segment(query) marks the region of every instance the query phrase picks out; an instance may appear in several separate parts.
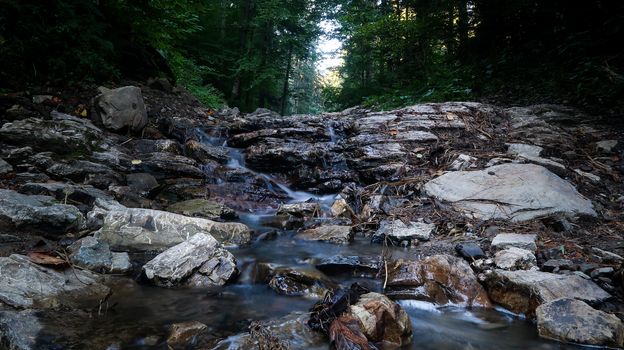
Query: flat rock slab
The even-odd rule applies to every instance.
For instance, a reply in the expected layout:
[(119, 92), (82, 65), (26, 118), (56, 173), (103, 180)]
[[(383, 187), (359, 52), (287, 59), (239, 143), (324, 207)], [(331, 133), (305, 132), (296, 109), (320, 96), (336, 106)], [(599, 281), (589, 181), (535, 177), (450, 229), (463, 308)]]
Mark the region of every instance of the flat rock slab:
[(238, 223), (222, 223), (200, 218), (194, 218), (168, 212), (155, 210), (134, 208), (116, 208), (107, 212), (103, 218), (103, 226), (94, 236), (100, 240), (108, 242), (113, 249), (129, 249), (141, 251), (163, 251), (175, 245), (183, 242), (195, 234), (201, 232), (205, 232), (210, 234), (223, 244), (236, 245), (244, 245), (250, 242), (250, 232), (246, 225)]
[(512, 247), (529, 250), (535, 252), (537, 248), (536, 243), (537, 236), (534, 234), (525, 234), (505, 233), (501, 233), (494, 237), (490, 246), (495, 249), (504, 249)]
[(380, 223), (379, 228), (373, 237), (373, 241), (381, 243), (386, 239), (390, 241), (389, 243), (396, 245), (400, 245), (404, 242), (410, 245), (417, 245), (419, 241), (425, 241), (429, 240), (432, 234), (436, 229), (436, 225), (422, 222), (411, 222), (407, 224), (400, 220), (385, 220)]
[(578, 300), (566, 298), (561, 298), (539, 306), (536, 311), (537, 325), (540, 336), (564, 342), (569, 342), (586, 345), (620, 347), (624, 346), (624, 327), (619, 318), (614, 315), (594, 309), (584, 302)]
[(309, 241), (319, 241), (332, 243), (337, 244), (347, 244), (353, 240), (354, 233), (352, 231), (351, 226), (333, 225), (326, 225), (306, 230), (296, 235), (296, 238)]
[(97, 276), (87, 271), (69, 268), (61, 271), (49, 268), (32, 263), (26, 256), (13, 254), (9, 257), (0, 257), (0, 302), (18, 308), (53, 308), (61, 306), (76, 307), (84, 305), (94, 306), (109, 293), (109, 288), (99, 282)]
[(56, 204), (54, 198), (46, 196), (30, 196), (18, 193), (11, 190), (0, 189), (0, 228), (16, 228), (33, 229), (50, 234), (56, 234), (83, 229), (85, 224), (85, 219), (82, 213), (74, 206), (70, 205)]
[(490, 167), (480, 171), (468, 171), (450, 172), (430, 181), (424, 185), (424, 189), (427, 194), (445, 202), (449, 202), (457, 210), (467, 215), (483, 219), (508, 219), (514, 221), (522, 221), (557, 213), (576, 215), (580, 214), (596, 216), (591, 201), (585, 198), (569, 183), (541, 166), (532, 164), (503, 164)]
[(163, 252), (143, 266), (143, 272), (147, 279), (158, 286), (169, 287), (180, 285), (200, 286), (223, 285), (237, 275), (236, 261), (231, 253), (221, 247), (220, 243), (210, 235), (202, 233), (197, 233), (188, 240), (177, 245)]
[(591, 303), (601, 302), (611, 297), (607, 292), (591, 281), (575, 275), (566, 275), (535, 271), (511, 271), (495, 270), (486, 280), (489, 296), (493, 301), (514, 312), (527, 314), (529, 316), (533, 316), (536, 308), (541, 304), (563, 297), (576, 299)]

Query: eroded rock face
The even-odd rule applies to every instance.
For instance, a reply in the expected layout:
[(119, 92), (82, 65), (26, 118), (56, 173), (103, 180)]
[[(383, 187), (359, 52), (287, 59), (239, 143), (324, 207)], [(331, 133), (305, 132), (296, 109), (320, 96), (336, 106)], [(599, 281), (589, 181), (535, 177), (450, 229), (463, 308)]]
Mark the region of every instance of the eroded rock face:
[(394, 298), (426, 300), (440, 305), (455, 304), (466, 306), (473, 306), (490, 307), (491, 303), (485, 291), (478, 281), (468, 263), (457, 257), (446, 255), (437, 255), (416, 261), (400, 260), (388, 267), (387, 295)]
[(579, 194), (573, 186), (541, 166), (530, 164), (502, 164), (479, 171), (464, 171), (447, 173), (425, 184), (424, 189), (427, 194), (449, 203), (457, 210), (467, 215), (485, 219), (509, 219), (515, 221), (529, 220), (538, 217), (558, 213), (572, 215), (581, 215), (597, 216), (591, 202)]
[(611, 296), (593, 282), (582, 278), (576, 275), (565, 275), (536, 271), (511, 271), (495, 270), (486, 280), (489, 296), (493, 301), (514, 312), (527, 314), (529, 316), (533, 316), (537, 307), (541, 304), (563, 297), (576, 299), (591, 303), (603, 302)]
[(143, 129), (148, 121), (147, 115), (140, 87), (127, 86), (111, 90), (103, 87), (99, 87), (100, 95), (96, 96), (94, 102), (98, 116), (103, 126), (110, 130), (117, 131), (128, 128), (134, 131), (139, 131)]
[(99, 282), (97, 276), (87, 271), (69, 268), (61, 271), (34, 264), (26, 256), (13, 254), (9, 257), (0, 257), (0, 302), (18, 308), (53, 308), (61, 306), (78, 307), (87, 305), (94, 306), (109, 293), (109, 288)]
[(235, 211), (220, 203), (211, 200), (203, 199), (192, 199), (189, 200), (178, 202), (171, 205), (167, 208), (168, 211), (192, 217), (200, 217), (213, 220), (216, 219), (234, 219), (238, 217)]
[(168, 249), (143, 266), (143, 275), (151, 282), (162, 287), (171, 287), (183, 285), (198, 287), (214, 285), (223, 285), (229, 281), (238, 274), (235, 260), (233, 255), (221, 247), (218, 241), (208, 234), (199, 232), (186, 241)]
[(251, 238), (249, 230), (246, 225), (238, 223), (222, 223), (200, 218), (194, 218), (172, 213), (156, 210), (133, 208), (121, 208), (117, 207), (103, 214), (101, 229), (95, 233), (95, 237), (108, 243), (115, 249), (119, 248), (143, 251), (163, 251), (186, 240), (195, 234), (201, 232), (208, 233), (225, 245), (244, 245), (249, 243)]
[(75, 207), (71, 205), (55, 204), (53, 197), (41, 196), (30, 196), (21, 194), (11, 190), (0, 189), (0, 227), (24, 229), (34, 229), (48, 235), (54, 235), (82, 229), (85, 225), (85, 219), (82, 213)]
[(349, 307), (347, 314), (358, 320), (361, 324), (363, 333), (369, 340), (377, 344), (380, 344), (382, 348), (391, 347), (399, 347), (411, 344), (412, 336), (411, 320), (401, 306), (382, 294), (372, 292), (361, 295), (357, 303)]
[(541, 305), (536, 310), (537, 325), (540, 336), (565, 342), (569, 342), (586, 345), (621, 347), (624, 345), (624, 327), (619, 318), (614, 315), (606, 313), (602, 311), (596, 310), (582, 301), (568, 298), (560, 298)]
[(332, 243), (337, 244), (347, 244), (353, 240), (353, 235), (354, 235), (350, 226), (332, 225), (326, 225), (306, 230), (296, 235), (296, 238), (309, 241), (319, 241)]

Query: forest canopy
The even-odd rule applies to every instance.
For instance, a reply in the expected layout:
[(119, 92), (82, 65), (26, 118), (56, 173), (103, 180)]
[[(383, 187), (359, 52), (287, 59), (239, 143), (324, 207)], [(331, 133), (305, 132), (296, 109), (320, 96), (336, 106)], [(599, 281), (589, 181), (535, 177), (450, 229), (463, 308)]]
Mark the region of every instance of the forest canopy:
[[(225, 103), (249, 111), (259, 107), (270, 108), (284, 114), (337, 110), (359, 104), (387, 108), (423, 101), (472, 100), (490, 100), (505, 104), (547, 102), (560, 102), (602, 109), (622, 107), (624, 92), (624, 50), (621, 44), (624, 22), (624, 3), (620, 1), (515, 0), (509, 1), (479, 0), (199, 0), (176, 1), (156, 0), (1, 0), (0, 8), (0, 88), (9, 90), (44, 84), (60, 85), (88, 82), (97, 83), (162, 76), (185, 87), (207, 105), (217, 107)], [(317, 45), (320, 35), (329, 35), (342, 41), (341, 55), (343, 64), (332, 71), (334, 83), (329, 85), (318, 70), (319, 55)], [(323, 21), (333, 23), (331, 32), (323, 33)]]

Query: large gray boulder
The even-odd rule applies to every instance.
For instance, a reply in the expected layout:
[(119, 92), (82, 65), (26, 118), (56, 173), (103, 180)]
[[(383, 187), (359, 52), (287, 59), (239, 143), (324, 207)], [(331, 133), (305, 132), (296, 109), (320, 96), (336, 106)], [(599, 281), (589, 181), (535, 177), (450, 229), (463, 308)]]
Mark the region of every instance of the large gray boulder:
[(55, 308), (60, 306), (77, 307), (88, 305), (93, 306), (98, 304), (109, 292), (109, 288), (99, 282), (97, 276), (87, 271), (69, 268), (60, 271), (35, 264), (29, 260), (26, 256), (13, 254), (9, 257), (0, 257), (0, 302), (16, 308)]
[(588, 305), (584, 302), (578, 300), (567, 298), (561, 298), (539, 306), (536, 311), (537, 325), (540, 336), (565, 342), (569, 342), (586, 345), (604, 346), (608, 346), (620, 348), (624, 345), (624, 327), (619, 318), (612, 314), (597, 310)]
[(559, 298), (572, 298), (591, 303), (603, 302), (612, 296), (593, 282), (576, 275), (566, 275), (535, 271), (512, 271), (494, 270), (486, 280), (489, 296), (493, 301), (514, 312), (527, 314), (529, 316), (533, 316), (537, 307), (541, 304), (549, 302)]
[(100, 240), (108, 242), (112, 249), (126, 249), (142, 251), (163, 251), (186, 240), (192, 236), (201, 232), (210, 234), (223, 244), (230, 245), (244, 245), (249, 243), (251, 239), (248, 227), (240, 223), (223, 223), (200, 218), (194, 218), (168, 212), (148, 209), (132, 208), (127, 208), (119, 206), (112, 206), (109, 211), (101, 213), (102, 227), (96, 232), (95, 237)]
[(54, 198), (40, 195), (29, 196), (10, 190), (0, 189), (0, 228), (35, 230), (47, 234), (59, 234), (71, 231), (76, 231), (85, 227), (85, 219), (82, 213), (75, 207), (71, 205), (55, 204)]
[(91, 236), (87, 236), (73, 243), (68, 249), (70, 252), (69, 259), (76, 265), (94, 271), (104, 273), (127, 273), (132, 267), (128, 254), (124, 252), (111, 252), (109, 246), (106, 242), (99, 241)]
[(509, 219), (513, 221), (522, 221), (558, 213), (573, 215), (582, 214), (596, 216), (591, 201), (581, 196), (573, 186), (541, 166), (532, 164), (502, 164), (479, 171), (469, 171), (449, 172), (424, 184), (424, 189), (427, 194), (443, 201), (448, 202), (457, 210), (467, 215), (483, 219)]
[(102, 87), (99, 88), (100, 94), (96, 96), (94, 102), (97, 114), (103, 126), (109, 130), (117, 131), (128, 128), (134, 131), (139, 131), (144, 128), (148, 121), (147, 114), (140, 88), (132, 86), (126, 86), (115, 89), (109, 89)]
[(199, 287), (214, 285), (223, 285), (237, 275), (236, 261), (231, 253), (221, 247), (220, 243), (209, 234), (197, 233), (186, 241), (179, 244), (163, 252), (143, 266), (143, 273), (148, 280), (157, 285), (165, 287), (184, 285)]

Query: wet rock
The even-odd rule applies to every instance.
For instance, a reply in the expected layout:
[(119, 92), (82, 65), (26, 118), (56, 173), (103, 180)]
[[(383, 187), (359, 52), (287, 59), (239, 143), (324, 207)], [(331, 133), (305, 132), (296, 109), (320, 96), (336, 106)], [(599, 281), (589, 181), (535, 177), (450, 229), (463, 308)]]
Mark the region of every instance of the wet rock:
[(310, 202), (302, 202), (304, 203), (288, 204), (282, 204), (279, 208), (276, 214), (279, 215), (287, 215), (296, 217), (301, 218), (311, 218), (320, 215), (320, 206), (318, 203)]
[(333, 216), (336, 217), (346, 217), (350, 219), (351, 218), (355, 215), (352, 209), (346, 201), (345, 199), (341, 198), (333, 202), (331, 207), (331, 211)]
[(322, 298), (326, 292), (337, 287), (337, 285), (321, 272), (313, 268), (301, 267), (302, 268), (278, 267), (273, 270), (268, 285), (274, 290), (280, 294), (294, 296), (301, 296), (318, 298)]
[(91, 207), (96, 199), (100, 198), (108, 200), (113, 199), (106, 192), (88, 185), (74, 185), (66, 183), (30, 183), (30, 182), (21, 186), (19, 190), (22, 193), (32, 195), (40, 195), (53, 196), (59, 201), (63, 202), (67, 201), (81, 203)]
[(10, 123), (5, 123), (0, 129), (0, 139), (9, 144), (31, 147), (35, 151), (50, 151), (62, 155), (73, 153), (89, 154), (101, 140), (101, 130), (94, 126), (89, 121), (83, 120), (77, 121), (72, 119), (54, 120), (45, 120), (37, 118), (28, 118), (23, 120), (14, 121)]
[(112, 252), (111, 260), (111, 264), (109, 272), (115, 274), (123, 274), (127, 273), (131, 271), (133, 267), (130, 260), (129, 254), (125, 252)]
[(472, 262), (475, 260), (482, 259), (486, 257), (485, 253), (483, 251), (478, 243), (474, 242), (464, 242), (456, 245), (455, 250), (459, 255), (470, 262)]
[(594, 309), (583, 301), (567, 298), (560, 298), (541, 305), (536, 309), (537, 326), (540, 336), (560, 341), (586, 345), (621, 347), (624, 345), (624, 327), (619, 318), (614, 315)]
[(235, 211), (228, 207), (212, 200), (202, 199), (193, 199), (175, 203), (166, 208), (168, 211), (187, 216), (207, 218), (212, 220), (219, 219), (234, 219), (238, 217)]
[(417, 245), (419, 241), (428, 241), (436, 228), (436, 224), (429, 224), (422, 222), (411, 222), (407, 225), (402, 221), (397, 219), (392, 221), (386, 220), (382, 221), (379, 228), (373, 236), (371, 241), (378, 243), (383, 243), (386, 239), (391, 245), (402, 246)]
[(347, 244), (353, 240), (354, 234), (352, 231), (351, 226), (329, 225), (322, 226), (306, 230), (296, 235), (296, 238), (309, 241), (319, 241), (332, 243), (337, 244)]
[(3, 349), (12, 350), (31, 350), (37, 348), (37, 338), (43, 327), (38, 318), (35, 310), (24, 310), (20, 311), (8, 310), (0, 311), (0, 345)]
[(491, 303), (485, 291), (478, 281), (471, 268), (463, 259), (447, 255), (435, 255), (422, 260), (412, 261), (400, 260), (388, 266), (387, 289), (386, 294), (394, 298), (423, 300), (433, 302), (439, 305), (456, 304), (467, 306), (475, 306), (490, 307)]
[(108, 243), (99, 241), (90, 235), (77, 241), (68, 248), (71, 253), (69, 257), (72, 262), (78, 266), (86, 268), (93, 271), (104, 272), (111, 269), (112, 261), (112, 255)]
[(347, 312), (348, 315), (360, 321), (364, 335), (371, 341), (379, 345), (383, 348), (396, 348), (410, 344), (412, 339), (412, 331), (410, 318), (400, 305), (389, 299), (385, 295), (377, 293), (368, 293), (360, 296), (359, 300), (355, 304), (350, 306)]
[(142, 194), (148, 194), (152, 190), (158, 187), (158, 183), (154, 176), (148, 173), (132, 173), (126, 175), (126, 181), (129, 188), (133, 191)]
[(367, 275), (375, 274), (380, 271), (380, 262), (369, 257), (361, 256), (334, 256), (332, 257), (322, 258), (315, 264), (316, 268), (327, 274), (339, 274), (345, 272), (352, 273), (358, 275), (366, 274)]
[(512, 155), (520, 156), (533, 157), (540, 157), (540, 155), (543, 150), (543, 148), (539, 146), (525, 144), (519, 143), (507, 143), (508, 148), (507, 152)]
[(504, 249), (512, 247), (523, 249), (535, 252), (537, 248), (536, 243), (537, 236), (534, 234), (526, 234), (504, 233), (496, 235), (492, 241), (491, 246), (494, 249)]
[(189, 346), (193, 346), (196, 341), (196, 337), (206, 330), (208, 326), (200, 322), (196, 321), (190, 321), (192, 322), (176, 323), (171, 326), (170, 333), (167, 339), (167, 345), (175, 349), (178, 348), (185, 348)]
[(347, 350), (352, 349), (367, 350), (378, 349), (370, 342), (362, 331), (362, 323), (357, 319), (350, 315), (345, 314), (333, 320), (330, 326), (328, 334), (330, 342), (330, 348), (338, 350)]
[(87, 271), (69, 268), (61, 271), (34, 264), (25, 256), (13, 254), (9, 257), (0, 257), (0, 302), (18, 308), (55, 308), (60, 306), (77, 307), (84, 305), (96, 306), (109, 292), (109, 288), (100, 283), (97, 276)]
[(0, 158), (0, 175), (3, 175), (9, 173), (13, 171), (13, 167), (3, 159)]
[(509, 219), (513, 221), (522, 221), (558, 213), (570, 215), (585, 215), (596, 216), (591, 201), (581, 196), (571, 184), (563, 180), (543, 167), (531, 164), (502, 164), (479, 171), (450, 172), (430, 181), (424, 185), (424, 189), (427, 194), (440, 200), (448, 202), (457, 210), (467, 215), (485, 219)]
[(216, 161), (220, 163), (227, 163), (230, 157), (226, 147), (211, 146), (194, 140), (190, 140), (185, 143), (185, 152), (186, 156), (190, 157), (202, 163), (207, 163), (211, 161)]
[(55, 204), (53, 197), (43, 196), (30, 196), (21, 194), (11, 190), (0, 189), (0, 227), (7, 229), (31, 229), (40, 231), (45, 234), (54, 235), (60, 234), (71, 231), (77, 231), (85, 227), (85, 219), (82, 213), (75, 207), (71, 205)]
[(513, 247), (509, 247), (509, 248), (499, 251), (495, 254), (494, 261), (497, 267), (501, 269), (510, 270), (526, 270), (536, 265), (536, 257), (531, 251), (524, 249)]
[(303, 164), (312, 165), (322, 164), (324, 155), (324, 151), (321, 144), (309, 143), (304, 141), (293, 139), (284, 140), (275, 138), (267, 138), (258, 143), (248, 147), (246, 151), (246, 162), (255, 169), (277, 171), (288, 171), (295, 167), (299, 167)]
[(610, 295), (591, 281), (582, 278), (576, 275), (564, 275), (535, 271), (511, 271), (495, 270), (486, 280), (489, 296), (493, 301), (514, 312), (527, 314), (532, 317), (538, 305), (564, 297), (578, 299), (590, 303), (598, 303), (610, 298)]
[(596, 143), (596, 148), (597, 150), (602, 152), (607, 153), (611, 152), (617, 145), (618, 144), (618, 140), (605, 140), (597, 142)]
[(83, 160), (75, 160), (71, 161), (52, 162), (44, 171), (53, 178), (66, 181), (69, 180), (78, 183), (82, 183), (104, 189), (108, 188), (111, 185), (117, 185), (123, 181), (123, 177), (108, 166), (101, 164)]
[(563, 259), (551, 259), (547, 261), (542, 265), (542, 270), (546, 272), (553, 272), (555, 273), (560, 271), (561, 270), (571, 270), (574, 264), (571, 260)]
[(147, 114), (140, 88), (132, 86), (128, 86), (110, 90), (103, 87), (99, 88), (100, 94), (95, 97), (94, 102), (96, 114), (99, 120), (105, 128), (115, 131), (119, 131), (126, 128), (136, 132), (144, 128), (148, 121)]
[(314, 332), (306, 323), (309, 316), (308, 313), (295, 312), (281, 318), (262, 322), (261, 325), (265, 328), (267, 333), (276, 339), (268, 339), (257, 334), (244, 333), (231, 336), (218, 343), (213, 350), (241, 350), (258, 349), (261, 345), (268, 349), (272, 346), (276, 346), (278, 342), (289, 344), (293, 349), (313, 349), (319, 347), (327, 347), (326, 338), (320, 333)]
[(196, 287), (203, 287), (213, 285), (223, 285), (235, 277), (238, 273), (233, 255), (221, 247), (218, 241), (208, 234), (197, 233), (186, 241), (170, 248), (160, 254), (143, 266), (143, 274), (150, 282), (163, 287), (171, 287), (183, 285), (188, 285)]
[(244, 224), (236, 223), (222, 223), (200, 218), (193, 218), (177, 214), (162, 211), (146, 209), (116, 207), (102, 214), (102, 227), (96, 232), (95, 237), (109, 243), (114, 250), (118, 248), (145, 251), (162, 251), (186, 240), (193, 235), (200, 232), (209, 233), (223, 244), (230, 245), (244, 245), (250, 242), (250, 231)]
[(449, 170), (456, 171), (461, 171), (465, 170), (474, 166), (474, 164), (477, 160), (477, 158), (464, 154), (460, 154), (449, 166)]

